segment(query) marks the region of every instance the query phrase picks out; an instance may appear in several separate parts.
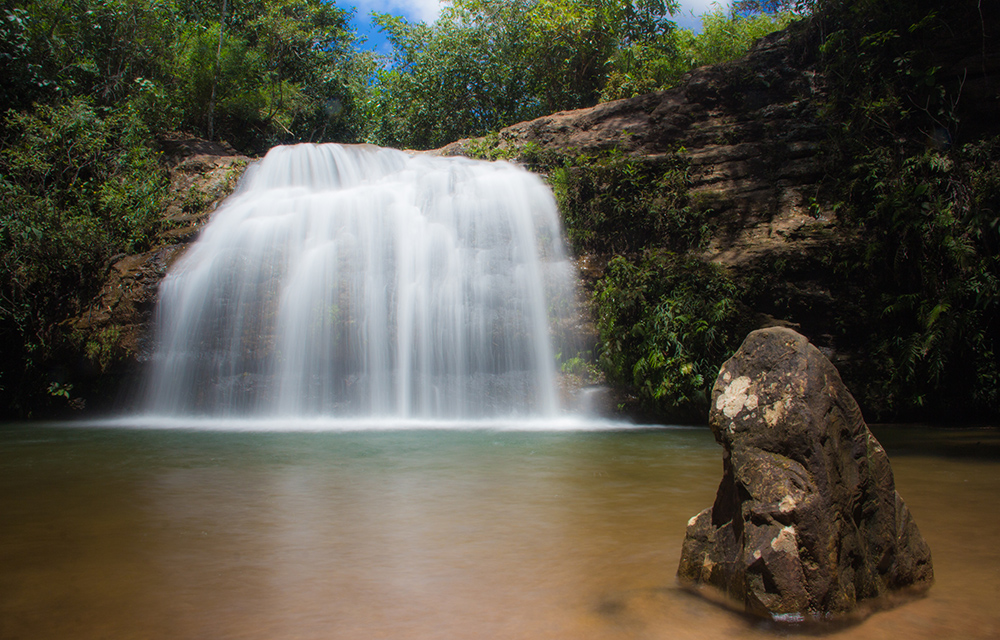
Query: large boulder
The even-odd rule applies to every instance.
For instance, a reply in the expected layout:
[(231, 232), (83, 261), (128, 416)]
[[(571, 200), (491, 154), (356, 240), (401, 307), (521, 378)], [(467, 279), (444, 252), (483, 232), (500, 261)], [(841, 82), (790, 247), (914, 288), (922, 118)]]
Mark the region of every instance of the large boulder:
[(717, 441), (724, 447), (722, 480), (713, 506), (690, 519), (677, 575), (684, 584), (714, 586), (753, 613), (788, 620), (821, 618), (855, 611), (860, 603), (885, 603), (884, 596), (901, 589), (921, 590), (934, 581), (930, 551), (896, 488), (887, 455), (864, 422), (859, 409), (833, 365), (805, 337), (789, 329), (776, 327), (752, 332), (735, 355), (723, 365), (713, 390), (709, 422)]

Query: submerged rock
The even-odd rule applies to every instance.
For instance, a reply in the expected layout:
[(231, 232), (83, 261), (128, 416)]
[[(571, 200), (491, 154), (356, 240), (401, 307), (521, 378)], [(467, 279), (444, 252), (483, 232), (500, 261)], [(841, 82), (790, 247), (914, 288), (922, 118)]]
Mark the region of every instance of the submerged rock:
[(679, 580), (690, 585), (711, 585), (744, 605), (747, 611), (786, 620), (817, 618), (853, 612), (863, 602), (875, 603), (899, 589), (927, 589), (934, 579), (930, 551), (896, 488), (887, 455), (864, 422), (859, 409), (833, 365), (801, 335), (787, 328), (776, 327), (752, 332), (734, 356), (722, 368), (713, 390), (710, 423), (717, 441), (724, 447), (722, 480), (713, 506), (690, 519), (678, 571)]

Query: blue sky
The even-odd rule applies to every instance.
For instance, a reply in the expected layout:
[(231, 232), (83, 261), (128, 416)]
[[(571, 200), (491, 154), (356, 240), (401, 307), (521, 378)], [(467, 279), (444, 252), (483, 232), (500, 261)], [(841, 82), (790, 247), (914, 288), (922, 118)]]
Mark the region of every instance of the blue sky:
[[(345, 8), (354, 6), (355, 12), (353, 23), (359, 34), (366, 38), (368, 42), (365, 48), (374, 49), (382, 53), (389, 53), (390, 49), (384, 37), (372, 27), (369, 16), (372, 11), (401, 15), (413, 21), (433, 22), (438, 16), (441, 5), (439, 0), (336, 0), (337, 5)], [(711, 10), (713, 4), (728, 6), (728, 1), (721, 2), (714, 0), (681, 0), (681, 11), (672, 18), (680, 27), (700, 31), (700, 21), (697, 17)]]

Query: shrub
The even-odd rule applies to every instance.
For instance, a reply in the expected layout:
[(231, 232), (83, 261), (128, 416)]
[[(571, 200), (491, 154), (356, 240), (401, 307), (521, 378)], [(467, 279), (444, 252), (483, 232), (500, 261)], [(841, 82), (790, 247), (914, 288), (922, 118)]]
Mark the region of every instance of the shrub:
[(148, 143), (148, 132), (130, 103), (113, 110), (97, 109), (88, 99), (78, 98), (60, 106), (40, 106), (31, 112), (9, 112), (6, 124), (9, 131), (17, 132), (0, 151), (0, 339), (5, 346), (0, 368), (0, 396), (9, 410), (25, 409), (24, 399), (59, 380), (47, 380), (46, 362), (63, 336), (59, 323), (77, 313), (96, 292), (112, 259), (120, 254), (145, 250), (158, 227), (160, 201), (165, 189), (165, 175)]
[(612, 382), (634, 386), (638, 391), (642, 407), (656, 415), (700, 421), (705, 420), (710, 390), (719, 367), (735, 351), (749, 326), (749, 315), (738, 301), (739, 289), (720, 267), (686, 256), (682, 256), (662, 250), (649, 250), (635, 261), (619, 256), (612, 259), (604, 277), (598, 284), (595, 298), (597, 302), (600, 362)]

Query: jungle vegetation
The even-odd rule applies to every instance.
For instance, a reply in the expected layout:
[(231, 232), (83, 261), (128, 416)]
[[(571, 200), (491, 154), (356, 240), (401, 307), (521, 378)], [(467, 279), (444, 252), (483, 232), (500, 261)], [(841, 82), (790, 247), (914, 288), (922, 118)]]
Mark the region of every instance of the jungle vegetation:
[[(542, 115), (675, 86), (692, 67), (737, 58), (759, 37), (796, 19), (809, 20), (832, 91), (826, 108), (835, 167), (826, 189), (844, 223), (862, 230), (871, 243), (836, 266), (848, 278), (874, 273), (858, 304), (871, 331), (865, 400), (886, 418), (961, 409), (971, 417), (998, 414), (1000, 377), (997, 365), (1000, 145), (993, 132), (965, 128), (960, 88), (938, 78), (933, 49), (941, 34), (982, 24), (973, 36), (996, 51), (978, 0), (887, 3), (870, 0), (739, 0), (734, 9), (705, 15), (700, 35), (675, 27), (676, 0), (452, 0), (434, 24), (412, 23), (392, 14), (375, 16), (394, 48), (387, 59), (367, 51), (349, 27), (350, 11), (323, 0), (4, 0), (0, 10), (0, 332), (0, 406), (8, 416), (36, 415), (67, 406), (74, 392), (57, 356), (67, 343), (65, 323), (91, 301), (115, 258), (151, 247), (167, 182), (158, 140), (174, 131), (226, 142), (244, 153), (257, 154), (275, 144), (305, 141), (365, 142), (424, 150)], [(743, 291), (731, 275), (684, 254), (705, 235), (704, 221), (684, 202), (682, 165), (656, 176), (618, 156), (546, 167), (563, 204), (575, 251), (598, 251), (614, 258), (594, 294), (601, 318), (601, 348), (596, 356), (609, 380), (637, 391), (653, 415), (701, 411), (716, 368), (737, 347), (747, 325)], [(659, 199), (654, 219), (616, 220), (601, 209), (652, 188), (675, 195)], [(591, 194), (587, 176), (604, 175), (605, 194)], [(651, 233), (659, 240), (644, 244), (634, 241)]]

